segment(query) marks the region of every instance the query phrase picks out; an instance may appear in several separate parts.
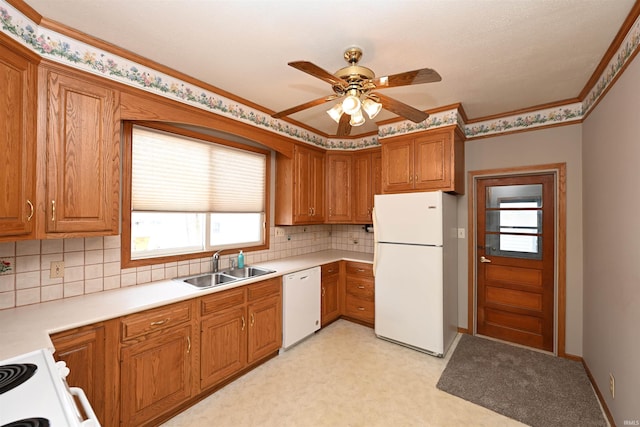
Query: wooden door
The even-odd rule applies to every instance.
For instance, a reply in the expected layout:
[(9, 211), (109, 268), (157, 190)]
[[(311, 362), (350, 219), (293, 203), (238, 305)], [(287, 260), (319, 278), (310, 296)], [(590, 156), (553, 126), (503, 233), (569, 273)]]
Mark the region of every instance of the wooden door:
[(3, 95), (0, 99), (0, 148), (0, 207), (0, 240), (16, 240), (16, 238), (33, 238), (35, 215), (36, 131), (36, 93), (37, 73), (36, 64), (0, 43), (0, 91)]
[(414, 165), (415, 171), (414, 176), (415, 190), (424, 190), (448, 189), (451, 185), (451, 131), (441, 132), (415, 139), (414, 145), (415, 161)]
[(332, 222), (341, 223), (350, 222), (352, 218), (352, 158), (351, 154), (327, 154), (327, 188), (328, 210), (328, 222)]
[(354, 202), (353, 217), (354, 222), (359, 223), (371, 223), (371, 211), (373, 204), (372, 175), (372, 154), (367, 153), (353, 156), (353, 198)]
[(138, 343), (123, 347), (121, 351), (121, 410), (123, 426), (139, 426), (175, 408), (191, 396), (192, 381), (191, 374), (191, 343), (192, 329), (190, 325), (184, 327), (165, 331), (161, 334)]
[(387, 193), (391, 193), (399, 191), (408, 191), (414, 188), (414, 147), (412, 139), (403, 139), (392, 142), (382, 143), (382, 172), (383, 192)]
[(248, 363), (250, 364), (272, 353), (278, 351), (282, 344), (282, 310), (281, 295), (280, 296), (267, 298), (248, 304)]
[(47, 213), (46, 233), (93, 233), (97, 235), (118, 234), (119, 172), (119, 131), (118, 112), (119, 104), (117, 92), (84, 79), (44, 69), (43, 74), (46, 93), (47, 140), (46, 167), (47, 172), (45, 208)]
[(201, 388), (203, 389), (216, 384), (238, 372), (246, 366), (247, 360), (247, 318), (244, 305), (237, 308), (226, 310), (202, 320), (201, 325), (201, 351), (200, 355), (201, 375)]
[(477, 333), (484, 335), (553, 352), (554, 336), (554, 293), (555, 211), (554, 174), (537, 175), (479, 179), (477, 183), (477, 224)]

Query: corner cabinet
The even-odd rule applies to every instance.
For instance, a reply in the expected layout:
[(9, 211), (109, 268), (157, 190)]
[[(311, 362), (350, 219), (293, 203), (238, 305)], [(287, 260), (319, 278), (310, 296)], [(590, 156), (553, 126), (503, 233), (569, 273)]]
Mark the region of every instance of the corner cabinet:
[(464, 195), (464, 136), (456, 125), (445, 128), (392, 138), (382, 142), (382, 192), (387, 193), (440, 190)]
[(44, 214), (38, 230), (41, 237), (62, 237), (112, 235), (118, 234), (120, 150), (119, 92), (105, 84), (102, 79), (54, 65), (42, 65), (39, 71), (39, 116), (42, 121), (39, 125), (38, 149), (39, 173), (39, 211)]
[(35, 179), (36, 163), (36, 123), (37, 59), (28, 51), (0, 34), (0, 93), (4, 94), (0, 100), (0, 121), (2, 125), (0, 141), (0, 190), (0, 241), (24, 239), (34, 239), (35, 228), (36, 183)]
[(279, 153), (276, 160), (276, 196), (275, 219), (276, 225), (317, 224), (325, 223), (325, 155), (322, 151), (296, 144), (294, 148), (293, 157), (291, 158)]

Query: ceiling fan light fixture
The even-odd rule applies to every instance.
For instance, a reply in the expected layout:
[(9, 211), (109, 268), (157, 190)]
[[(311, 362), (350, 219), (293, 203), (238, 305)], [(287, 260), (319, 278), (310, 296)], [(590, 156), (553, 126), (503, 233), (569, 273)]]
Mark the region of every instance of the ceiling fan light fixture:
[(370, 119), (372, 119), (377, 116), (377, 114), (381, 111), (382, 107), (381, 103), (376, 102), (369, 98), (368, 98), (363, 101), (362, 106), (362, 107), (367, 114)]
[(361, 110), (358, 109), (357, 111), (350, 115), (350, 125), (355, 127), (363, 125), (365, 123), (365, 119), (363, 115)]
[(344, 99), (342, 103), (342, 109), (346, 114), (351, 115), (355, 113), (360, 111), (361, 106), (361, 102), (359, 98), (355, 95), (351, 94)]
[(338, 124), (343, 113), (343, 110), (342, 103), (337, 103), (336, 105), (327, 111), (327, 114)]

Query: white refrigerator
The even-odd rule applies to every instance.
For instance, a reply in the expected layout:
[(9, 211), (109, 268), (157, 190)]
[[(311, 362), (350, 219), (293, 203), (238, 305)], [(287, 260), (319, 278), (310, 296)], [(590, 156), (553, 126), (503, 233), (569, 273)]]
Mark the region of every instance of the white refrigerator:
[(375, 286), (375, 332), (378, 337), (442, 358), (457, 335), (457, 200), (455, 196), (437, 191), (401, 194), (376, 195), (374, 199), (374, 227), (375, 245), (374, 264)]

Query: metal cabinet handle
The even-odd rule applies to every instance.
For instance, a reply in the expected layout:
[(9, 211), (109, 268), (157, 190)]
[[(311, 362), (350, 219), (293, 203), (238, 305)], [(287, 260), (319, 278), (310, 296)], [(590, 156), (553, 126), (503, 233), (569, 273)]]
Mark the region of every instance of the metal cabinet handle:
[(419, 181), (418, 180), (418, 176), (416, 173), (415, 178), (415, 182)]
[(244, 316), (241, 316), (242, 324), (241, 331), (244, 331), (245, 329), (246, 324)]
[(358, 267), (357, 272), (365, 272), (365, 269), (359, 268)]
[(253, 327), (255, 323), (255, 318), (254, 313), (251, 313), (251, 321), (250, 326), (252, 326)]
[(52, 216), (51, 221), (54, 222), (56, 221), (56, 209), (55, 200), (53, 200), (51, 201), (52, 209)]
[(33, 219), (34, 211), (34, 206), (32, 202), (31, 202), (28, 198), (26, 202), (30, 208), (30, 213), (27, 218), (27, 221), (31, 221), (32, 217)]
[(324, 297), (325, 295), (325, 287), (322, 287), (321, 290), (321, 296)]
[(188, 347), (187, 350), (187, 354), (189, 354), (191, 350), (191, 341), (190, 336), (187, 336)]
[(359, 284), (358, 289), (365, 289), (365, 286), (364, 285), (360, 285)]
[(486, 258), (483, 256), (481, 256), (480, 259), (481, 262), (484, 263), (489, 263), (493, 262), (491, 260)]
[(363, 307), (358, 307), (358, 310), (361, 311), (365, 311), (365, 308)]
[(164, 324), (170, 321), (170, 318), (166, 318), (164, 319), (159, 321), (155, 321), (150, 323), (151, 326), (159, 326)]

